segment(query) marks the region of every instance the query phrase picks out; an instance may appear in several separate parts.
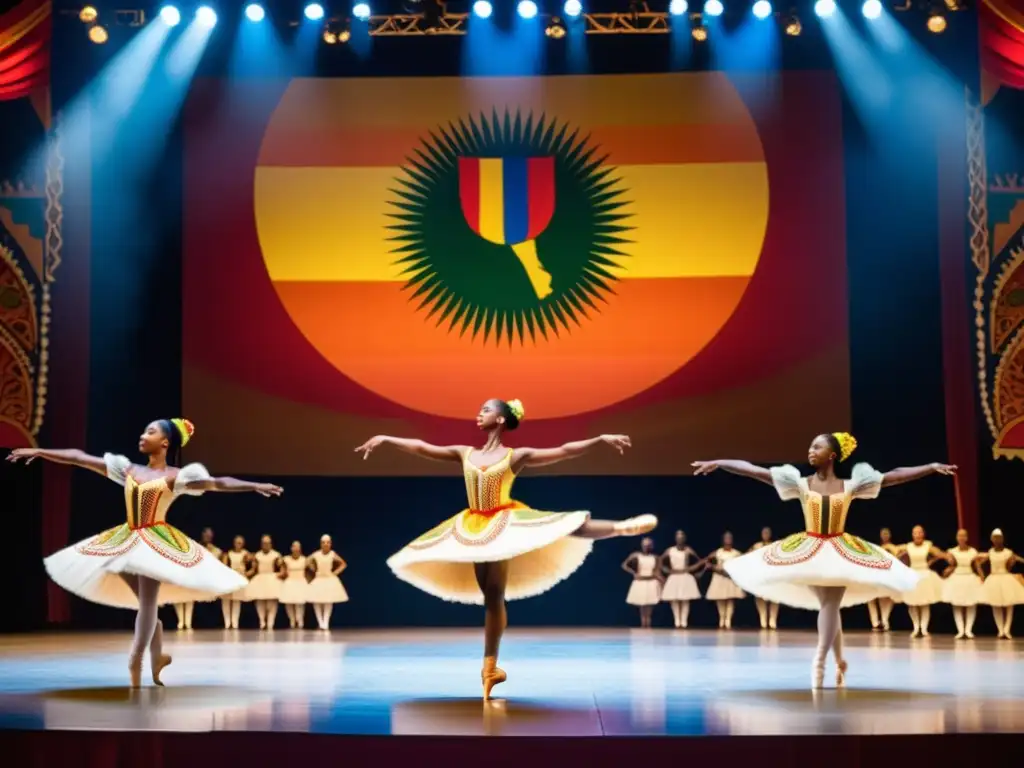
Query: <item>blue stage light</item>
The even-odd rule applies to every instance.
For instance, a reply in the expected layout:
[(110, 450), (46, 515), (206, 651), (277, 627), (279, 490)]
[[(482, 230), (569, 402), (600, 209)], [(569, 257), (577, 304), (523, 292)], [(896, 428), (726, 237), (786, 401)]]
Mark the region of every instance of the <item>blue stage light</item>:
[(721, 0), (706, 0), (703, 8), (704, 14), (713, 17), (719, 17), (724, 11), (724, 7)]
[(671, 0), (669, 4), (669, 13), (674, 16), (680, 16), (686, 14), (688, 10), (688, 4), (687, 0)]
[(534, 0), (520, 0), (517, 7), (517, 11), (520, 17), (527, 19), (532, 19), (536, 17), (538, 12), (538, 7)]
[(574, 18), (579, 16), (582, 12), (582, 3), (578, 0), (566, 0), (563, 7), (564, 12), (567, 17)]
[(759, 19), (765, 19), (772, 15), (773, 9), (769, 0), (757, 0), (752, 7), (753, 14)]
[(814, 7), (815, 14), (822, 18), (827, 18), (833, 15), (836, 10), (836, 4), (834, 0), (816, 0)]
[(217, 22), (217, 16), (215, 11), (209, 6), (200, 6), (196, 12), (196, 21), (201, 25), (208, 28), (211, 28), (215, 26)]
[(261, 22), (265, 17), (265, 10), (261, 5), (254, 3), (248, 5), (245, 10), (245, 14), (249, 21), (254, 22)]
[(880, 0), (865, 0), (862, 6), (862, 12), (866, 19), (876, 19), (882, 14), (882, 5)]
[(358, 2), (353, 7), (353, 14), (356, 19), (360, 21), (367, 21), (371, 15), (371, 10), (369, 4), (365, 2)]
[(318, 3), (311, 3), (305, 7), (304, 14), (306, 18), (312, 21), (317, 21), (323, 19), (325, 12), (323, 6)]
[(159, 13), (161, 20), (168, 26), (172, 27), (178, 25), (181, 20), (181, 15), (179, 10), (173, 6), (164, 6)]
[(477, 17), (485, 19), (491, 17), (493, 10), (493, 5), (487, 0), (476, 0), (472, 6), (473, 12)]

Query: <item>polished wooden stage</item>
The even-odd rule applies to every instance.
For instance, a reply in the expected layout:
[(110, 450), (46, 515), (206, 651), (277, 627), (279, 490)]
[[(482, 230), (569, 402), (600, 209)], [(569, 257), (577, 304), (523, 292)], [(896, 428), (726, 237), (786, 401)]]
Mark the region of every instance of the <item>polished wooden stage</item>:
[[(916, 761), (931, 755), (946, 760), (982, 749), (991, 756), (994, 740), (1015, 739), (1024, 729), (1024, 642), (940, 637), (912, 641), (906, 634), (847, 634), (848, 689), (808, 690), (814, 634), (793, 632), (630, 630), (519, 630), (507, 634), (501, 658), (510, 680), (496, 690), (504, 698), (485, 704), (479, 698), (480, 630), (248, 632), (212, 630), (166, 634), (175, 663), (164, 672), (165, 687), (126, 688), (127, 634), (49, 634), (0, 637), (0, 745), (23, 752), (30, 764), (54, 766), (72, 750), (88, 765), (156, 765), (181, 761), (207, 763), (317, 760), (326, 751), (349, 764), (365, 755), (375, 765), (385, 758), (459, 762), (486, 758), (488, 765), (557, 760), (645, 759), (663, 754), (689, 760), (701, 755), (786, 764), (794, 762), (855, 765), (904, 753)], [(475, 737), (520, 737), (500, 741)]]

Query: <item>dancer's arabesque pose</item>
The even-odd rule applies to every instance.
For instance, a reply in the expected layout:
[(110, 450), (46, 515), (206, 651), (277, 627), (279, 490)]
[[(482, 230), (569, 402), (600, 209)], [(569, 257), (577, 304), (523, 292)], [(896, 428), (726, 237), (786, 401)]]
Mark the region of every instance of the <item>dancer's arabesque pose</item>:
[(806, 530), (724, 564), (729, 574), (744, 589), (764, 599), (797, 608), (818, 610), (818, 645), (812, 669), (812, 688), (822, 688), (827, 653), (831, 647), (837, 666), (836, 684), (843, 687), (848, 666), (843, 656), (840, 608), (912, 590), (918, 582), (918, 575), (880, 548), (845, 532), (845, 522), (852, 500), (877, 498), (881, 488), (924, 478), (934, 473), (953, 475), (957, 467), (939, 463), (892, 470), (883, 474), (864, 463), (853, 467), (851, 480), (837, 478), (834, 466), (849, 457), (858, 443), (848, 433), (833, 433), (816, 436), (809, 449), (808, 461), (815, 473), (804, 479), (796, 468), (788, 465), (769, 469), (743, 461), (726, 460), (693, 462), (697, 476), (719, 469), (773, 485), (783, 500), (799, 499), (803, 509)]
[(149, 647), (153, 682), (161, 686), (160, 671), (172, 661), (162, 650), (162, 631), (157, 618), (158, 605), (206, 600), (246, 586), (245, 578), (219, 562), (202, 546), (165, 521), (170, 505), (182, 494), (199, 495), (206, 491), (256, 492), (267, 497), (281, 495), (282, 489), (275, 485), (211, 476), (201, 464), (193, 463), (181, 468), (170, 465), (193, 434), (193, 425), (183, 418), (151, 422), (140, 437), (138, 449), (148, 460), (141, 466), (120, 455), (93, 456), (76, 449), (60, 450), (25, 448), (14, 450), (7, 460), (30, 462), (37, 458), (88, 469), (123, 485), (128, 521), (53, 554), (44, 560), (47, 573), (61, 587), (90, 601), (115, 607), (138, 609), (129, 660), (131, 687), (140, 687), (143, 653)]
[(587, 511), (560, 513), (535, 510), (510, 498), (514, 479), (526, 468), (549, 465), (575, 458), (598, 446), (607, 445), (622, 453), (631, 443), (626, 435), (605, 435), (552, 448), (509, 448), (501, 441), (506, 431), (515, 429), (524, 417), (523, 405), (515, 400), (491, 399), (483, 404), (475, 421), (488, 437), (479, 450), (466, 445), (436, 446), (416, 439), (377, 436), (355, 449), (366, 457), (379, 446), (390, 445), (423, 458), (461, 464), (470, 507), (417, 538), (388, 560), (388, 565), (399, 578), (435, 596), (446, 600), (485, 606), (484, 662), (481, 674), (484, 698), (489, 699), (493, 686), (508, 679), (505, 672), (497, 667), (499, 644), (507, 623), (505, 601), (540, 595), (573, 573), (590, 553), (593, 539), (638, 535), (653, 530), (658, 520), (649, 514), (622, 521), (594, 520)]

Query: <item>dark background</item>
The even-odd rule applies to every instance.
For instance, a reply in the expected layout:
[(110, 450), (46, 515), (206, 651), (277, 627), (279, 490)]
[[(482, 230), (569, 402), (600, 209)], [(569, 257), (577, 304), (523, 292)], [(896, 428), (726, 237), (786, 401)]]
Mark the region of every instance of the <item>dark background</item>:
[[(851, 372), (852, 430), (862, 444), (855, 458), (882, 469), (946, 459), (940, 324), (936, 143), (909, 126), (917, 124), (906, 101), (895, 108), (884, 144), (868, 137), (849, 102), (844, 104)], [(93, 165), (89, 409), (87, 451), (131, 453), (141, 429), (153, 418), (179, 415), (180, 395), (181, 126), (167, 125), (168, 142), (153, 172), (127, 186), (108, 183), (107, 177), (135, 160), (139, 150), (132, 140), (150, 127), (130, 116), (118, 129), (115, 150)], [(310, 551), (326, 531), (350, 566), (343, 579), (353, 600), (335, 611), (334, 626), (478, 625), (480, 609), (446, 604), (394, 579), (384, 562), (391, 553), (464, 505), (464, 491), (456, 470), (451, 478), (279, 478), (287, 493), (274, 501), (246, 495), (210, 495), (177, 503), (172, 522), (194, 537), (206, 524), (214, 527), (222, 548), (238, 532), (255, 548), (261, 533), (270, 533), (281, 552), (296, 538)], [(781, 503), (771, 488), (722, 474), (711, 477), (526, 477), (517, 484), (517, 497), (545, 509), (590, 509), (598, 517), (618, 517), (654, 511), (662, 520), (654, 536), (659, 551), (669, 546), (674, 529), (683, 527), (701, 555), (716, 547), (724, 530), (732, 530), (741, 549), (751, 545), (766, 524), (780, 536), (802, 528), (799, 505)], [(578, 573), (543, 596), (510, 605), (513, 625), (625, 625), (637, 623), (635, 611), (623, 602), (629, 581), (618, 565), (638, 544), (627, 539), (600, 542)], [(0, 468), (13, 555), (7, 566), (18, 585), (1, 620), (10, 630), (43, 627), (46, 603), (38, 518), (41, 468)], [(923, 523), (938, 546), (951, 546), (957, 524), (952, 485), (948, 478), (937, 477), (885, 491), (877, 502), (854, 504), (848, 530), (876, 541), (879, 527), (892, 527), (896, 541), (908, 540), (911, 526)], [(459, 70), (459, 40), (407, 39), (375, 40), (371, 57), (363, 62), (347, 51), (320, 51), (312, 66), (322, 75), (456, 74)], [(67, 102), (112, 54), (126, 31), (115, 28), (105, 50), (86, 44), (79, 23), (59, 18), (55, 28), (54, 105)], [(982, 467), (982, 530), (1001, 525), (1011, 547), (1024, 532), (1010, 499), (1023, 470), (1017, 461), (994, 464), (978, 418)], [(587, 40), (592, 73), (666, 70), (671, 59), (667, 37), (615, 36)], [(120, 488), (81, 471), (73, 479), (72, 542), (123, 520)], [(963, 82), (977, 85), (977, 32), (973, 14), (958, 14), (944, 36), (926, 37), (920, 18), (913, 29)], [(784, 41), (784, 67), (830, 68), (831, 62), (808, 11), (802, 38)], [(134, 615), (73, 599), (73, 627), (127, 627)], [(199, 74), (220, 73), (228, 54), (226, 46), (209, 50)], [(812, 627), (814, 614), (782, 608), (782, 627)], [(705, 601), (694, 606), (690, 626), (714, 626), (714, 607)], [(737, 606), (736, 625), (754, 626), (757, 619), (751, 599)], [(199, 606), (196, 626), (220, 626), (219, 608)], [(0, 159), (12, 169), (23, 150), (3, 142)], [(951, 629), (949, 612), (938, 607), (932, 623), (937, 632)], [(847, 626), (866, 627), (866, 609), (847, 611)], [(217, 37), (230, 39), (234, 21), (223, 11)], [(556, 48), (547, 65), (552, 74), (567, 70)], [(687, 66), (707, 68), (708, 56), (696, 54)], [(656, 612), (656, 623), (670, 624), (668, 607)], [(1012, 139), (998, 149), (1006, 157), (1016, 151)], [(902, 609), (896, 609), (895, 625), (909, 624)], [(830, 381), (806, 381), (807, 388), (833, 386)], [(254, 610), (245, 610), (242, 623), (255, 624)], [(750, 426), (736, 422), (721, 429), (738, 432)], [(991, 619), (981, 616), (978, 629), (987, 633)], [(822, 423), (822, 430), (846, 427)]]

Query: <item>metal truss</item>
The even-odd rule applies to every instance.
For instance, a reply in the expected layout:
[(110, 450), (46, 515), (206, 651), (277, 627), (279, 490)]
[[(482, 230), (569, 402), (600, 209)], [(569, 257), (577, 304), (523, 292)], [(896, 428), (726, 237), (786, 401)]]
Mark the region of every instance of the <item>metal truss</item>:
[[(421, 14), (371, 16), (368, 21), (370, 37), (421, 36), (459, 36), (468, 34), (469, 13), (446, 13), (429, 20)], [(637, 13), (596, 13), (582, 14), (580, 20), (585, 26), (584, 33), (597, 35), (634, 34), (667, 34), (670, 30), (670, 14), (645, 11)], [(547, 16), (545, 20), (549, 23), (559, 23), (559, 17)]]

